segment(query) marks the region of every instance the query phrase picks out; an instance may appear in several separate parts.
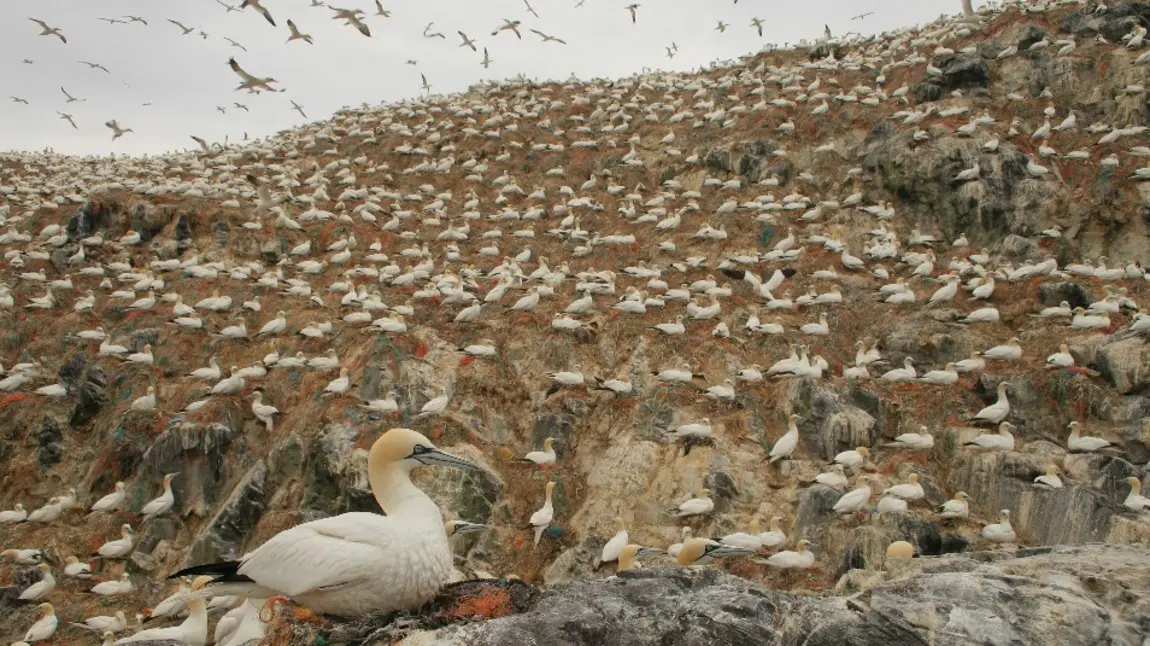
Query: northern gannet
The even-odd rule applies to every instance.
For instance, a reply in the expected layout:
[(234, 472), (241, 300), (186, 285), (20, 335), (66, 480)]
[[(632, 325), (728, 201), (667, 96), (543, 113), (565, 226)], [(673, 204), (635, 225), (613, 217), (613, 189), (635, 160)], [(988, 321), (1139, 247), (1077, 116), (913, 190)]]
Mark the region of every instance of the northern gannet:
[(865, 475), (861, 475), (856, 478), (855, 488), (848, 492), (842, 495), (833, 507), (832, 511), (841, 515), (847, 515), (865, 510), (870, 500), (872, 493), (869, 483), (870, 476)]
[(724, 544), (705, 538), (692, 538), (685, 541), (676, 557), (676, 564), (681, 567), (696, 565), (703, 565), (712, 563), (721, 558), (751, 555), (754, 551), (743, 548)]
[(121, 558), (130, 554), (134, 546), (133, 532), (130, 524), (123, 524), (121, 527), (121, 538), (109, 541), (100, 546), (92, 555), (105, 558)]
[(853, 450), (844, 451), (836, 454), (832, 462), (857, 471), (862, 469), (870, 455), (869, 449), (861, 446)]
[(1059, 489), (1063, 487), (1062, 481), (1058, 475), (1059, 469), (1056, 465), (1051, 464), (1046, 467), (1045, 474), (1039, 476), (1034, 479), (1035, 486), (1039, 488), (1055, 489)]
[(371, 489), (386, 516), (365, 512), (352, 512), (302, 524), (279, 533), (240, 560), (192, 567), (173, 574), (170, 578), (199, 574), (210, 574), (216, 580), (198, 592), (203, 596), (236, 594), (257, 598), (286, 596), (316, 612), (348, 616), (418, 607), (436, 594), (451, 577), (453, 564), (440, 510), (430, 498), (411, 483), (409, 472), (422, 465), (437, 465), (465, 469), (479, 469), (474, 463), (445, 453), (417, 431), (394, 427), (376, 440), (369, 451), (367, 471)]
[(797, 544), (795, 551), (786, 550), (778, 552), (767, 559), (761, 562), (771, 567), (775, 567), (781, 569), (806, 569), (812, 567), (815, 562), (814, 555), (806, 548), (815, 545), (806, 539), (800, 539)]
[(124, 611), (116, 611), (113, 616), (103, 615), (86, 618), (82, 623), (70, 622), (72, 626), (93, 632), (99, 635), (109, 632), (113, 633), (122, 631), (129, 626)]
[(12, 510), (8, 510), (0, 512), (0, 525), (20, 523), (26, 520), (28, 515), (22, 504), (17, 503)]
[(966, 518), (969, 514), (969, 503), (970, 499), (965, 492), (959, 492), (955, 493), (954, 498), (944, 503), (940, 510), (939, 516), (944, 519), (955, 518)]
[(91, 569), (89, 564), (85, 562), (80, 562), (76, 556), (71, 555), (66, 557), (65, 561), (64, 574), (71, 577), (78, 578), (88, 578), (91, 574)]
[(1137, 511), (1150, 511), (1150, 499), (1141, 494), (1141, 482), (1139, 478), (1131, 476), (1125, 479), (1131, 488), (1123, 504), (1128, 508)]
[(997, 387), (997, 392), (998, 398), (995, 403), (980, 410), (976, 415), (972, 417), (972, 421), (983, 421), (997, 424), (1003, 421), (1010, 413), (1010, 405), (1007, 395), (1008, 384), (1004, 381), (1000, 381)]
[(913, 450), (928, 450), (934, 445), (934, 437), (926, 426), (920, 426), (918, 433), (905, 433), (898, 436), (891, 442), (884, 445), (888, 447), (892, 447), (903, 448)]
[(18, 598), (23, 601), (39, 601), (46, 598), (56, 588), (56, 581), (52, 574), (50, 566), (45, 563), (41, 563), (36, 566), (40, 571), (42, 578), (21, 592)]
[(191, 589), (193, 593), (189, 596), (188, 605), (189, 614), (187, 619), (179, 625), (159, 628), (152, 628), (140, 631), (130, 636), (116, 640), (113, 646), (148, 641), (174, 641), (185, 646), (205, 646), (208, 641), (208, 619), (205, 598), (195, 593), (202, 593), (205, 587), (212, 583), (212, 576), (200, 576), (193, 582)]
[(618, 531), (604, 546), (597, 566), (613, 561), (619, 560), (621, 551), (628, 544), (629, 534), (624, 519), (616, 516), (615, 521), (618, 527)]
[(707, 514), (713, 511), (714, 507), (714, 503), (709, 495), (711, 490), (704, 488), (699, 490), (698, 497), (690, 499), (676, 506), (673, 510), (673, 515), (677, 517), (682, 517)]
[(24, 641), (30, 643), (38, 641), (48, 640), (55, 634), (59, 621), (55, 614), (53, 604), (45, 602), (38, 605), (38, 609), (42, 612), (42, 617), (33, 624), (25, 634)]
[(904, 500), (909, 501), (918, 500), (924, 497), (925, 493), (922, 487), (918, 482), (918, 473), (910, 474), (906, 483), (895, 485), (886, 489), (883, 493)]
[(174, 495), (171, 488), (171, 481), (179, 473), (170, 473), (163, 476), (163, 493), (158, 497), (146, 504), (141, 511), (144, 520), (150, 519), (167, 512), (171, 509), (174, 503)]
[(1067, 442), (1067, 448), (1072, 452), (1095, 452), (1111, 446), (1110, 442), (1101, 438), (1086, 436), (1084, 437), (1080, 435), (1081, 424), (1075, 420), (1069, 423), (1070, 432)]
[(1015, 444), (1014, 438), (1010, 431), (1016, 427), (1008, 422), (1000, 422), (997, 434), (981, 434), (973, 440), (965, 443), (964, 446), (974, 446), (980, 448), (999, 450), (1013, 451)]
[(555, 482), (551, 481), (546, 484), (545, 491), (545, 501), (542, 507), (533, 513), (529, 521), (529, 527), (533, 528), (534, 532), (534, 545), (537, 546), (543, 533), (548, 527), (553, 519), (554, 515), (554, 510), (552, 498)]
[(522, 458), (518, 461), (531, 463), (537, 466), (551, 466), (555, 465), (556, 459), (556, 454), (553, 445), (556, 439), (549, 437), (544, 439), (544, 447), (542, 451), (533, 451), (529, 452)]
[(134, 588), (128, 572), (124, 571), (118, 580), (109, 580), (99, 583), (91, 588), (90, 592), (103, 596), (113, 596), (130, 593)]
[(641, 557), (663, 554), (663, 549), (645, 547), (633, 544), (629, 544), (620, 548), (617, 560), (618, 561), (617, 572), (627, 571), (638, 566), (638, 561)]
[(779, 526), (783, 517), (775, 516), (770, 519), (768, 531), (764, 532), (759, 535), (759, 539), (762, 547), (770, 549), (779, 547), (786, 542), (786, 536)]
[(797, 427), (797, 420), (800, 416), (796, 414), (791, 414), (789, 420), (787, 432), (775, 442), (768, 456), (771, 463), (777, 462), (778, 460), (790, 458), (798, 444), (799, 436), (799, 431)]
[(41, 550), (32, 548), (24, 549), (18, 549), (10, 548), (0, 552), (0, 558), (11, 558), (17, 565), (33, 566), (37, 565), (43, 561), (44, 556)]
[(43, 29), (39, 36), (55, 36), (60, 39), (63, 43), (67, 43), (66, 37), (62, 34), (60, 29), (49, 26), (45, 21), (33, 18), (29, 18), (29, 20), (38, 24)]
[(999, 515), (999, 523), (985, 525), (982, 531), (982, 537), (993, 542), (1002, 543), (1013, 542), (1017, 537), (1015, 532), (1010, 522), (1010, 511), (1006, 509), (1002, 509)]

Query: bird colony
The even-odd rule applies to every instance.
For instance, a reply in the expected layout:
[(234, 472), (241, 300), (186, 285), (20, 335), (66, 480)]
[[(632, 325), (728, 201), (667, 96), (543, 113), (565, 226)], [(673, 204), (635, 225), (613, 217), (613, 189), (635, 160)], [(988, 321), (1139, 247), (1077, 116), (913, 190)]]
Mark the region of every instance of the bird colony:
[[(819, 590), (852, 568), (883, 569), (886, 559), (1072, 542), (1150, 543), (1150, 501), (1142, 494), (1150, 443), (1150, 336), (1141, 180), (1147, 179), (1144, 86), (1107, 76), (1107, 102), (1072, 83), (1082, 67), (1139, 70), (1147, 57), (1141, 24), (1073, 1), (990, 9), (868, 39), (822, 39), (807, 49), (767, 52), (692, 74), (647, 74), (606, 83), (505, 81), (465, 93), (355, 110), (263, 140), (148, 158), (4, 154), (0, 173), (2, 362), (0, 515), (2, 639), (115, 644), (162, 638), (193, 646), (243, 643), (263, 636), (270, 623), (416, 608), (459, 577), (511, 577), (546, 583), (640, 567), (720, 566), (768, 586)], [(941, 163), (934, 175), (899, 176), (914, 164)], [(233, 61), (248, 90), (273, 82), (249, 76)], [(1005, 211), (987, 205), (1012, 190)]]

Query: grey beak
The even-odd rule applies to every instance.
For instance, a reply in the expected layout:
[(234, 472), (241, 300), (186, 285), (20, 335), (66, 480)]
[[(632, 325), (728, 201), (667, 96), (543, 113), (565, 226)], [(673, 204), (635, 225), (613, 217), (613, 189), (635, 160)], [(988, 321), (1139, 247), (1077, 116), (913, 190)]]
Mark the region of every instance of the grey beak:
[(452, 536), (457, 535), (481, 532), (489, 527), (487, 525), (458, 521), (454, 523), (454, 530)]
[(438, 449), (432, 449), (426, 452), (413, 456), (418, 461), (426, 465), (440, 466), (444, 466), (467, 470), (480, 470), (479, 466), (465, 459), (449, 454)]
[(636, 557), (650, 556), (664, 554), (665, 552), (661, 549), (657, 548), (641, 547), (636, 554)]
[(755, 553), (753, 551), (741, 548), (725, 545), (717, 545), (713, 546), (708, 546), (704, 555), (715, 559), (750, 555)]

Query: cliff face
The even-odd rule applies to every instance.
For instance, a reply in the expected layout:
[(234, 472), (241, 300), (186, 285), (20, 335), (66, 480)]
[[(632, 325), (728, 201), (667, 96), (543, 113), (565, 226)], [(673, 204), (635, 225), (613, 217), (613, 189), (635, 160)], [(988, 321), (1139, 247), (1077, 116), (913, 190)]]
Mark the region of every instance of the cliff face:
[[(764, 643), (830, 643), (881, 623), (918, 621), (895, 606), (907, 599), (926, 604), (970, 583), (974, 574), (926, 573), (887, 590), (858, 611), (845, 600), (766, 595), (759, 586), (824, 590), (852, 569), (879, 568), (888, 543), (904, 538), (928, 557), (978, 546), (981, 527), (1009, 508), (1021, 545), (1150, 544), (1150, 524), (1120, 505), (1150, 456), (1150, 351), (1124, 306), (1103, 330), (1074, 331), (1029, 315), (1062, 302), (1086, 307), (1117, 287), (1144, 310), (1148, 282), (1134, 263), (1150, 260), (1150, 188), (1132, 178), (1148, 118), (1139, 53), (1119, 44), (1134, 24), (1150, 25), (1150, 3), (1134, 2), (1091, 13), (1076, 7), (932, 25), (918, 33), (840, 46), (838, 63), (796, 52), (771, 52), (695, 76), (651, 76), (600, 84), (523, 84), (482, 88), (438, 103), (339, 113), (330, 122), (239, 149), (148, 160), (85, 160), (29, 155), (4, 156), (0, 203), (13, 230), (34, 239), (2, 238), (4, 252), (20, 251), (0, 272), (15, 304), (1, 312), (0, 364), (40, 361), (39, 378), (0, 397), (0, 508), (37, 507), (71, 487), (86, 506), (125, 481), (131, 513), (159, 494), (162, 475), (176, 472), (173, 511), (153, 520), (69, 510), (58, 523), (0, 526), (0, 546), (41, 548), (54, 559), (86, 555), (133, 521), (138, 543), (128, 562), (95, 563), (100, 578), (129, 572), (137, 589), (126, 597), (90, 600), (83, 582), (62, 580), (53, 600), (69, 619), (152, 605), (170, 592), (161, 579), (181, 566), (237, 557), (292, 524), (351, 510), (379, 511), (365, 479), (366, 448), (386, 427), (409, 426), (485, 468), (483, 474), (420, 472), (417, 481), (449, 515), (493, 526), (456, 544), (461, 570), (553, 583), (586, 579), (620, 515), (637, 544), (667, 546), (686, 525), (705, 537), (745, 531), (752, 518), (783, 517), (788, 536), (817, 542), (818, 572), (790, 579), (749, 562), (725, 565), (751, 583), (716, 574), (637, 574), (615, 583), (579, 583), (522, 618), (456, 632), (462, 643), (496, 643), (510, 635), (536, 637), (559, 614), (601, 594), (637, 611), (629, 625), (595, 624), (566, 643), (700, 643), (713, 637), (687, 600), (718, 593), (734, 600), (722, 619), (734, 626), (770, 620)], [(669, 339), (649, 329), (684, 312), (671, 301), (640, 316), (610, 309), (624, 289), (649, 285), (624, 268), (658, 267), (670, 288), (715, 276), (723, 259), (769, 251), (793, 230), (804, 250), (796, 260), (740, 263), (758, 275), (794, 269), (775, 296), (828, 291), (812, 272), (833, 265), (844, 304), (769, 312), (746, 282), (735, 280), (716, 320), (688, 321), (687, 334)], [(837, 235), (859, 257), (881, 227), (907, 241), (915, 230), (937, 236), (935, 278), (975, 250), (988, 250), (1000, 322), (966, 326), (955, 321), (983, 304), (963, 293), (951, 304), (924, 306), (936, 283), (909, 278), (917, 302), (895, 307), (874, 297), (883, 280), (844, 269), (839, 255), (808, 238)], [(570, 276), (530, 314), (507, 310), (523, 292), (516, 288), (473, 323), (454, 322), (460, 308), (424, 283), (392, 284), (419, 261), (468, 277), (480, 298), (497, 283), (484, 273), (527, 249), (522, 273), (567, 262)], [(837, 452), (871, 446), (875, 493), (917, 472), (927, 495), (907, 513), (842, 520), (831, 509), (841, 492), (809, 483)], [(1019, 361), (998, 362), (952, 386), (841, 380), (859, 339), (877, 339), (888, 368), (911, 358), (921, 374), (1013, 338), (1025, 348)], [(336, 355), (353, 382), (344, 398), (322, 394), (337, 372), (272, 365), (242, 391), (186, 412), (213, 385), (186, 376), (216, 356), (221, 369), (254, 366), (273, 350), (283, 357)], [(1039, 581), (1019, 639), (1026, 643), (1093, 643), (1123, 629), (1094, 609), (1072, 611), (1083, 641), (1058, 642), (1037, 627), (1095, 591), (1064, 592)], [(787, 342), (806, 342), (831, 365), (826, 378), (737, 383), (734, 402), (713, 402), (699, 390), (787, 356)], [(404, 333), (384, 334), (346, 321), (340, 281), (379, 291), (388, 306), (412, 305)], [(1017, 442), (1013, 452), (979, 452), (961, 446), (979, 434), (966, 418), (994, 400), (999, 382), (1007, 382)], [(228, 312), (200, 311), (204, 330), (174, 326), (170, 301), (139, 312), (109, 292), (129, 287), (196, 303), (218, 291), (234, 300)], [(574, 299), (577, 271), (614, 270), (616, 296), (599, 296), (577, 333), (559, 332), (547, 323)], [(254, 211), (245, 173), (268, 179), (275, 192), (290, 189), (316, 219), (293, 231)], [(20, 637), (35, 615), (12, 600), (35, 577), (5, 565), (0, 577), (0, 641)], [(1131, 269), (1120, 281), (1059, 274), (1008, 280), (1011, 270), (1049, 257), (1064, 265), (1086, 261)], [(547, 395), (549, 372), (576, 369), (589, 377), (629, 376), (637, 393), (626, 398), (578, 387)], [(97, 327), (134, 353), (151, 346), (155, 363), (144, 367), (103, 355), (75, 333)], [(554, 524), (536, 549), (524, 527), (548, 480), (557, 481)], [(1065, 428), (1072, 419), (1116, 446), (1101, 454), (1069, 454)], [(53, 310), (24, 309), (45, 287), (21, 272), (74, 281)], [(763, 457), (798, 413), (801, 443), (792, 460), (769, 466)], [(713, 427), (713, 441), (684, 450), (665, 431), (705, 417)], [(706, 486), (716, 512), (678, 522), (666, 510)], [(932, 511), (959, 490), (972, 496), (971, 518), (943, 526)], [(883, 444), (924, 425), (937, 436), (931, 452), (896, 451)], [(513, 460), (555, 437), (559, 468), (536, 471)], [(815, 639), (814, 618), (779, 626), (788, 610), (835, 617), (838, 628)], [(661, 385), (650, 373), (687, 363), (698, 376), (691, 385)], [(1034, 139), (1051, 104), (1058, 124), (1073, 109), (1078, 127)], [(282, 412), (269, 429), (250, 410), (254, 388)], [(1035, 490), (1032, 481), (1053, 461), (1063, 469), (1063, 489)], [(286, 333), (266, 341), (252, 337), (280, 309), (288, 316)], [(752, 313), (786, 326), (781, 338), (745, 330)], [(1044, 359), (1065, 342), (1076, 362), (1073, 369), (1046, 369)], [(458, 349), (487, 338), (496, 346), (496, 358), (471, 360)], [(329, 244), (354, 237), (359, 243), (346, 266), (333, 262)], [(827, 96), (786, 107), (771, 100), (802, 95), (817, 78)], [(424, 403), (446, 393), (451, 401), (443, 416), (416, 419)], [(399, 412), (381, 415), (360, 405), (392, 392)], [(1130, 132), (1108, 144), (1086, 128), (1097, 121)], [(827, 314), (829, 336), (802, 336), (794, 329)], [(453, 262), (443, 231), (470, 228)], [(654, 223), (685, 207), (679, 229), (656, 233)], [(287, 278), (307, 280), (316, 298), (287, 294)], [(1072, 51), (1028, 48), (1042, 39), (1075, 41)], [(158, 398), (155, 410), (130, 409), (151, 385)], [(889, 258), (869, 261), (907, 279), (911, 269)], [(334, 325), (321, 339), (302, 337), (301, 329), (325, 321)], [(248, 340), (224, 339), (218, 331), (243, 321)], [(37, 233), (54, 224), (68, 237), (55, 247)], [(993, 607), (989, 589), (969, 592), (975, 608)], [(33, 389), (58, 381), (64, 397), (36, 396)], [(92, 289), (96, 307), (77, 314), (72, 305)], [(954, 176), (978, 163), (979, 180), (955, 183)], [(308, 256), (324, 262), (314, 274), (292, 264)], [(694, 234), (704, 223), (726, 232), (721, 240)], [(106, 267), (108, 288), (80, 267)], [(70, 261), (90, 235), (110, 242), (84, 246), (85, 260)], [(659, 641), (674, 625), (686, 631), (683, 641)], [(139, 245), (111, 243), (132, 230), (142, 237)], [(975, 613), (960, 620), (970, 635), (980, 620)], [(876, 96), (876, 70), (885, 75), (885, 96)], [(985, 114), (970, 137), (957, 131)], [(971, 249), (946, 243), (964, 234)], [(720, 319), (731, 338), (712, 335)], [(1060, 239), (1039, 236), (1058, 224)]]

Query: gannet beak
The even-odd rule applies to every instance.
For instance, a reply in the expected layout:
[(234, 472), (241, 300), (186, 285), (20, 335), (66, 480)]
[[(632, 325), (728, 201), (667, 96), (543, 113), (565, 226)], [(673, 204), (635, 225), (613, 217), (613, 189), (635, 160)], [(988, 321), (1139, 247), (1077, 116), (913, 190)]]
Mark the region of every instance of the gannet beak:
[(436, 448), (432, 448), (419, 453), (413, 453), (410, 457), (425, 465), (440, 466), (445, 466), (467, 470), (480, 470), (479, 466), (465, 459), (451, 455)]
[(454, 535), (476, 533), (484, 530), (488, 528), (488, 525), (481, 524), (460, 522), (455, 525)]
[(646, 556), (660, 555), (665, 553), (662, 549), (649, 547), (641, 547), (636, 554), (636, 558)]

